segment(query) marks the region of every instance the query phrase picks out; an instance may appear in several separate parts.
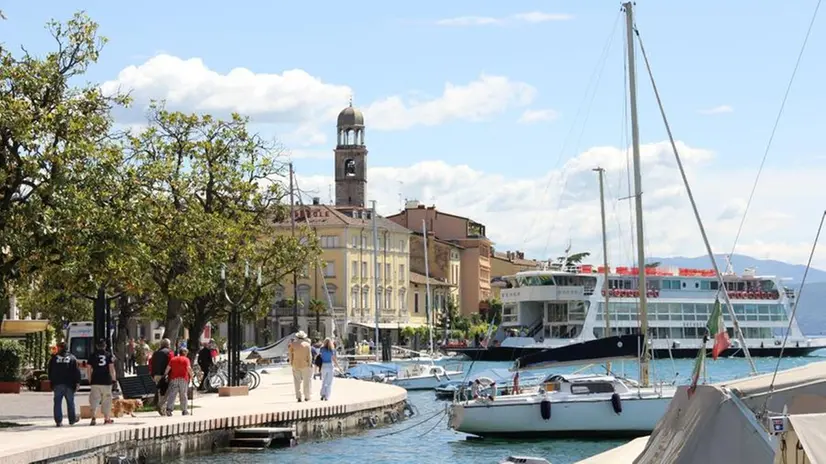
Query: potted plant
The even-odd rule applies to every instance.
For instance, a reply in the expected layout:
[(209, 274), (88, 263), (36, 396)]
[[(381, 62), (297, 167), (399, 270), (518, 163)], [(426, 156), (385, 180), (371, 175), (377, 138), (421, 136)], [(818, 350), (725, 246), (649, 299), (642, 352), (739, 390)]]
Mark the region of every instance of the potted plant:
[(13, 340), (0, 340), (0, 393), (20, 393), (20, 370), (22, 358), (22, 348), (18, 342)]
[(51, 383), (49, 379), (47, 374), (41, 374), (39, 377), (39, 391), (44, 392), (48, 392), (52, 391)]

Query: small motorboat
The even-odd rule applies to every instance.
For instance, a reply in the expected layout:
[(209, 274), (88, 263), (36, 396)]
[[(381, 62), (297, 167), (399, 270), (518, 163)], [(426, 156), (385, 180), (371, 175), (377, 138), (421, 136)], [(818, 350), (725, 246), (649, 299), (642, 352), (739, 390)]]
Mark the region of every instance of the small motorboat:
[(546, 459), (537, 457), (517, 456), (510, 456), (498, 464), (552, 464)]
[[(448, 400), (456, 398), (457, 396), (464, 396), (463, 400), (471, 399), (472, 386), (479, 379), (480, 387), (479, 393), (485, 396), (489, 396), (492, 392), (490, 387), (495, 386), (496, 389), (495, 396), (509, 395), (514, 393), (514, 375), (508, 369), (500, 368), (491, 368), (468, 376), (466, 380), (452, 380), (444, 383), (435, 388), (435, 395), (437, 399), (443, 399)], [(540, 384), (544, 377), (535, 375), (529, 376), (523, 376), (518, 382), (518, 389), (523, 390), (536, 387)]]
[(415, 364), (407, 366), (399, 370), (396, 376), (387, 379), (388, 383), (410, 390), (431, 390), (436, 388), (446, 381), (450, 381), (458, 379), (463, 373), (460, 365), (458, 370), (452, 370), (447, 366), (442, 366), (431, 363), (429, 364)]

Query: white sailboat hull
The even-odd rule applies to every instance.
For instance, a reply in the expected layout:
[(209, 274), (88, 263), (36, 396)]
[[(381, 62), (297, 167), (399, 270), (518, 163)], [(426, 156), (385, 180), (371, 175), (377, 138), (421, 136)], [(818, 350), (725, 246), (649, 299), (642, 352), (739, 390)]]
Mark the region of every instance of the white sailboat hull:
[(403, 378), (399, 377), (390, 380), (389, 383), (410, 390), (433, 390), (447, 381), (451, 379), (461, 379), (463, 374), (461, 371), (447, 371), (447, 376), (443, 375), (439, 376), (435, 375), (423, 375), (407, 377)]
[[(666, 411), (675, 391), (673, 388), (665, 388), (663, 392), (629, 392), (620, 395), (622, 413), (616, 413), (613, 407), (610, 393), (590, 395), (586, 398), (572, 398), (570, 394), (556, 400), (553, 395), (516, 395), (509, 397), (499, 397), (492, 401), (474, 401), (454, 404), (451, 411), (450, 427), (458, 431), (481, 436), (536, 436), (559, 437), (594, 436), (609, 437), (641, 436), (649, 434)], [(542, 418), (541, 405), (544, 398), (551, 402), (551, 417), (546, 420)]]

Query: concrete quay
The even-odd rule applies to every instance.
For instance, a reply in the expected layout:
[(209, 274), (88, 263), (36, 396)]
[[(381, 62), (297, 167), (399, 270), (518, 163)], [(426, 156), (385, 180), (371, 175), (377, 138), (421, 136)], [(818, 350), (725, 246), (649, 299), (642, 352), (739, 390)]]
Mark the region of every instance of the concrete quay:
[[(388, 422), (402, 416), (407, 393), (404, 389), (390, 385), (349, 379), (334, 379), (331, 400), (320, 401), (320, 380), (313, 380), (312, 401), (299, 403), (295, 399), (290, 368), (279, 367), (261, 375), (261, 385), (247, 396), (219, 397), (215, 394), (196, 395), (193, 415), (183, 416), (177, 409), (172, 417), (161, 417), (155, 412), (137, 413), (135, 418), (127, 416), (115, 419), (115, 424), (90, 426), (88, 418), (70, 427), (65, 416), (63, 428), (56, 428), (51, 417), (52, 393), (23, 393), (19, 395), (0, 395), (0, 421), (26, 424), (22, 427), (0, 428), (0, 461), (4, 464), (18, 464), (43, 462), (104, 463), (106, 457), (119, 456), (138, 458), (145, 462), (162, 462), (189, 454), (212, 451), (228, 446), (234, 429), (249, 427), (293, 427), (298, 438), (338, 436)], [(77, 407), (88, 403), (88, 395), (81, 392), (77, 398)]]

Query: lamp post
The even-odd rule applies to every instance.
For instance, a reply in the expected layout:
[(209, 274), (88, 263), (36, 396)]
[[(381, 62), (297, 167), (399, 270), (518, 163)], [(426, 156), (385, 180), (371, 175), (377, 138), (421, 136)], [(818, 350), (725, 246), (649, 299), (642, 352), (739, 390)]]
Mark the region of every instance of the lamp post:
[(228, 385), (234, 387), (240, 386), (240, 365), (241, 313), (249, 310), (257, 303), (261, 293), (262, 285), (262, 272), (259, 266), (255, 285), (250, 274), (250, 267), (248, 261), (245, 265), (244, 283), (240, 293), (236, 299), (231, 298), (227, 289), (226, 266), (222, 265), (221, 272), (222, 292), (230, 307), (227, 325), (228, 331), (227, 337), (229, 370), (228, 368)]

